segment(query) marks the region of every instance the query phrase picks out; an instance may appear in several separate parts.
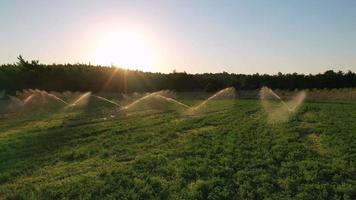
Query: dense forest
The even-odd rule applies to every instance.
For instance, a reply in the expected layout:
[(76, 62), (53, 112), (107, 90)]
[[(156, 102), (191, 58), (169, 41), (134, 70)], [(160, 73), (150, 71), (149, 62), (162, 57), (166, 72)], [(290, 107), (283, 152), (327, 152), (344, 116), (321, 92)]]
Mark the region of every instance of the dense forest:
[(291, 74), (286, 74), (278, 73), (277, 75), (257, 74), (250, 75), (229, 73), (225, 72), (219, 73), (190, 74), (183, 72), (174, 72), (169, 74), (145, 72), (121, 69), (115, 67), (95, 66), (88, 64), (42, 64), (37, 61), (27, 61), (20, 55), (17, 62), (13, 64), (5, 64), (0, 66), (0, 89), (12, 93), (18, 90), (29, 88), (36, 88), (49, 91), (81, 91), (104, 92), (146, 92), (166, 89), (178, 91), (203, 91), (212, 92), (227, 87), (232, 86), (237, 89), (246, 90), (257, 89), (263, 86), (267, 86), (274, 89), (281, 89), (292, 90), (296, 89), (329, 88), (347, 88), (356, 87), (356, 73), (349, 71), (345, 73), (341, 71), (337, 72), (330, 70), (320, 74), (310, 75), (299, 74), (295, 73)]

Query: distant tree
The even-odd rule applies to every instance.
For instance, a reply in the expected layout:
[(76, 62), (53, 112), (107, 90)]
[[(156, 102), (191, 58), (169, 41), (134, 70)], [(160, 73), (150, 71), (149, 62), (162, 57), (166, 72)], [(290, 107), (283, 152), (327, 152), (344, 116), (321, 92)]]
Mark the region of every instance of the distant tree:
[(19, 54), (17, 63), (11, 64), (0, 65), (0, 92), (3, 88), (10, 93), (27, 88), (37, 88), (45, 90), (51, 90), (62, 91), (69, 90), (73, 91), (114, 92), (147, 92), (167, 89), (179, 91), (202, 91), (213, 92), (231, 86), (241, 90), (254, 90), (266, 86), (276, 89), (285, 89), (289, 90), (300, 89), (325, 88), (337, 88), (356, 87), (356, 74), (351, 71), (346, 72), (329, 70), (321, 74), (312, 75), (312, 74), (307, 75), (294, 73), (292, 74), (284, 74), (280, 72), (275, 75), (260, 74), (258, 73), (252, 75), (238, 74), (233, 74), (225, 72), (219, 73), (190, 74), (173, 70), (173, 73), (166, 74), (126, 70), (115, 67), (95, 66), (88, 64), (50, 64), (48, 65), (40, 64), (38, 60), (27, 61)]
[(20, 66), (25, 66), (30, 63), (27, 62), (29, 61), (27, 61), (23, 58), (21, 54), (17, 57), (18, 60), (17, 65)]

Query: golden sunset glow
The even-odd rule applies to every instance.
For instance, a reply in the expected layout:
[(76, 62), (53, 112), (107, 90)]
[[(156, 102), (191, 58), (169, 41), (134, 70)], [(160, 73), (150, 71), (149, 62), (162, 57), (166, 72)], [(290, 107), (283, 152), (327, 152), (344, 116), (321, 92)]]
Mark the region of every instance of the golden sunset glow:
[(113, 65), (124, 68), (132, 69), (136, 69), (146, 71), (152, 71), (154, 67), (156, 60), (157, 54), (154, 45), (144, 33), (136, 31), (128, 30), (117, 30), (109, 32), (102, 35), (98, 42), (97, 46), (95, 48), (93, 57), (96, 64), (107, 65)]

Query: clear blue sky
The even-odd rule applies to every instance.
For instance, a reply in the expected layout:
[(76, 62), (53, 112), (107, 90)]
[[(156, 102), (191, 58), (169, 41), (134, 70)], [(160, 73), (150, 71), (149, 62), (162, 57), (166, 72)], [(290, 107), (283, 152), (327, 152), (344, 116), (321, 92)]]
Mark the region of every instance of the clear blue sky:
[[(319, 73), (328, 69), (356, 71), (356, 1), (352, 0), (248, 0), (244, 1), (232, 0), (144, 0), (140, 1), (98, 0), (0, 0), (0, 63), (11, 63), (16, 61), (17, 55), (21, 54), (27, 59), (37, 59), (44, 63), (89, 63), (96, 63), (93, 54), (105, 33), (118, 29), (125, 29), (142, 34), (149, 41), (150, 49), (155, 49), (154, 61), (146, 64), (155, 66), (136, 66), (140, 69), (167, 72), (174, 70), (195, 73), (207, 72), (266, 73), (274, 74), (278, 72)], [(111, 47), (105, 51), (122, 52)], [(112, 58), (111, 63), (120, 62)]]

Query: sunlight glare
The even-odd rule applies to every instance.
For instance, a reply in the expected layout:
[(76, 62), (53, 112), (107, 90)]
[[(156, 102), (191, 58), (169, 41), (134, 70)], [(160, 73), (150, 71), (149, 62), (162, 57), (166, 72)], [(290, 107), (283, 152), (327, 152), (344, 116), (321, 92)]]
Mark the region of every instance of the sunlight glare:
[(154, 46), (150, 40), (142, 33), (137, 31), (121, 30), (117, 30), (105, 34), (102, 37), (94, 51), (94, 61), (96, 64), (107, 65), (113, 65), (124, 68), (132, 69), (136, 69), (146, 71), (153, 71), (154, 69), (156, 53)]

